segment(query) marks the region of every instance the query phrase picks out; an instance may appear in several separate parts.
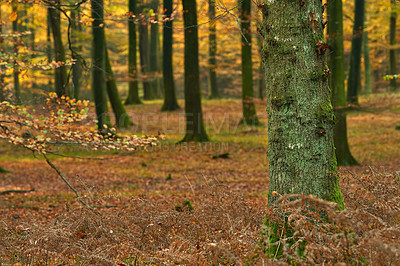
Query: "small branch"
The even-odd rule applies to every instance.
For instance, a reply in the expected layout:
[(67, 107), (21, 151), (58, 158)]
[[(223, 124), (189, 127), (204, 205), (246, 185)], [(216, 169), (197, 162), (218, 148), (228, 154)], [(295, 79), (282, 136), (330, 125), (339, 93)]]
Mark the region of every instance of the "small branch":
[(44, 157), (46, 161), (57, 173), (68, 186), (75, 194), (79, 201), (86, 207), (91, 210), (96, 214), (100, 215), (102, 214), (95, 210), (94, 210), (92, 206), (88, 205), (81, 197), (78, 192), (69, 182), (63, 175), (59, 169), (51, 162), (45, 154), (43, 154)]
[(1, 190), (0, 195), (7, 195), (13, 193), (27, 193), (35, 191), (35, 189), (33, 188), (29, 190), (8, 190), (2, 191)]

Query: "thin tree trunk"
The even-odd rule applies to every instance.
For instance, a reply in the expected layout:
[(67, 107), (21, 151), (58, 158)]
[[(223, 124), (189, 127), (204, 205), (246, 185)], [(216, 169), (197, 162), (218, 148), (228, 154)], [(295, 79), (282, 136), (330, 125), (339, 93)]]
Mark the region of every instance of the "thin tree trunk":
[[(80, 23), (79, 14), (80, 10), (78, 9), (76, 10), (72, 10), (71, 13), (72, 32), (71, 36), (72, 42), (74, 45), (73, 49), (77, 52), (81, 52), (82, 50), (82, 46), (80, 43), (80, 37), (79, 37), (82, 32), (81, 24)], [(75, 63), (72, 67), (72, 78), (73, 92), (73, 96), (75, 99), (79, 99), (80, 89), (81, 85), (82, 69), (82, 63), (80, 59), (76, 54), (75, 51), (72, 56), (75, 61)]]
[(220, 98), (220, 96), (217, 85), (217, 78), (216, 71), (217, 67), (216, 56), (217, 47), (216, 34), (216, 20), (215, 0), (208, 0), (209, 8), (208, 12), (209, 18), (209, 49), (208, 68), (209, 75), (208, 79), (209, 91), (209, 99), (216, 99)]
[(157, 11), (158, 13), (159, 0), (152, 0), (151, 7), (155, 13), (155, 23), (151, 23), (150, 28), (150, 56), (149, 54), (150, 62), (150, 70), (152, 77), (152, 89), (153, 87), (155, 97), (161, 99), (162, 97), (162, 90), (160, 80), (159, 72), (160, 68), (159, 55), (159, 48), (160, 44), (159, 35), (158, 16)]
[(240, 13), (241, 28), (242, 34), (241, 40), (242, 76), (242, 101), (243, 115), (242, 122), (248, 125), (256, 125), (260, 124), (257, 116), (254, 101), (253, 76), (252, 66), (251, 37), (251, 0), (241, 0)]
[(104, 39), (105, 46), (106, 62), (106, 76), (107, 92), (115, 117), (116, 126), (120, 128), (127, 128), (131, 125), (133, 125), (129, 117), (123, 104), (122, 103), (112, 69), (107, 49), (106, 40)]
[[(391, 9), (392, 9), (390, 17), (390, 58), (389, 71), (390, 75), (393, 75), (398, 74), (396, 64), (397, 64), (396, 57), (396, 50), (398, 50), (394, 47), (396, 44), (396, 24), (397, 14), (395, 10), (396, 4), (396, 0), (391, 0)], [(390, 79), (390, 91), (395, 92), (397, 89), (396, 79), (392, 78), (394, 79)]]
[[(47, 43), (46, 50), (47, 60), (50, 64), (52, 61), (52, 50), (51, 31), (51, 27), (50, 10), (51, 9), (47, 8), (47, 36), (46, 45)], [(49, 75), (48, 78), (48, 87), (51, 87), (52, 85), (53, 79), (55, 76), (52, 72), (54, 71), (52, 70), (48, 70), (47, 74)]]
[(350, 65), (348, 78), (347, 91), (347, 102), (351, 104), (358, 104), (358, 96), (361, 89), (361, 78), (360, 74), (361, 66), (362, 37), (363, 33), (364, 15), (365, 10), (364, 5), (364, 0), (355, 0), (355, 16), (353, 28), (353, 35), (351, 48), (350, 61)]
[(372, 76), (371, 72), (372, 72), (371, 68), (370, 59), (370, 50), (369, 45), (368, 32), (364, 32), (363, 35), (363, 44), (364, 64), (364, 93), (368, 95), (372, 93)]
[[(49, 8), (53, 37), (55, 52), (55, 58), (56, 62), (62, 62), (61, 66), (57, 67), (55, 70), (55, 84), (56, 88), (55, 89), (59, 98), (63, 95), (70, 95), (67, 91), (68, 80), (67, 79), (67, 73), (66, 68), (64, 64), (65, 60), (65, 51), (63, 45), (61, 33), (60, 16), (60, 12), (54, 8)], [(60, 4), (60, 0), (56, 0), (54, 5), (59, 6)]]
[(336, 118), (336, 122), (333, 133), (336, 150), (336, 156), (338, 165), (356, 165), (357, 161), (352, 157), (349, 147), (347, 137), (346, 108), (345, 82), (344, 63), (343, 29), (343, 19), (342, 0), (329, 0), (327, 5), (328, 23), (328, 43), (329, 47), (328, 60), (328, 65), (331, 72), (330, 77), (330, 87), (332, 91), (332, 103)]
[(326, 46), (324, 42), (321, 0), (310, 0), (301, 5), (297, 2), (279, 1), (265, 1), (264, 14), (269, 13), (263, 19), (263, 33), (265, 37), (264, 64), (266, 70), (267, 94), (268, 129), (269, 192), (268, 201), (270, 205), (283, 194), (298, 194), (313, 195), (321, 199), (337, 202), (343, 209), (344, 205), (337, 175), (337, 169), (333, 141), (334, 114), (331, 102), (327, 76), (328, 70), (326, 66)]
[[(149, 67), (150, 63), (149, 54), (149, 45), (148, 22), (145, 17), (144, 19), (138, 23), (140, 23), (139, 28), (139, 43), (140, 61), (143, 83), (144, 99), (147, 100), (151, 100), (155, 98), (154, 92), (152, 86), (152, 84), (149, 79)], [(141, 8), (142, 12), (144, 8), (144, 6), (143, 5)]]
[(127, 98), (125, 102), (126, 105), (135, 104), (140, 104), (142, 103), (139, 97), (138, 83), (137, 72), (137, 49), (136, 26), (135, 22), (136, 18), (136, 0), (129, 0), (129, 17), (128, 21), (129, 37), (128, 66), (129, 90)]
[(94, 94), (95, 106), (97, 119), (98, 131), (103, 132), (107, 129), (103, 126), (105, 125), (108, 127), (111, 125), (110, 120), (108, 113), (105, 72), (106, 64), (106, 56), (104, 28), (103, 0), (91, 0), (92, 18), (93, 19), (92, 26), (93, 41), (92, 48), (92, 89)]
[(184, 21), (184, 34), (185, 38), (184, 57), (184, 81), (185, 103), (186, 125), (186, 129), (185, 136), (182, 141), (184, 142), (189, 141), (200, 141), (198, 142), (209, 141), (204, 127), (201, 100), (201, 93), (199, 75), (199, 55), (198, 36), (197, 19), (196, 0), (182, 0), (184, 13), (183, 15)]
[(175, 88), (173, 73), (172, 47), (173, 41), (173, 22), (171, 18), (173, 7), (172, 0), (164, 0), (163, 7), (165, 11), (164, 15), (166, 20), (164, 23), (163, 32), (163, 72), (164, 102), (161, 111), (172, 111), (176, 110), (180, 108), (177, 102)]
[[(16, 104), (21, 104), (20, 86), (19, 81), (19, 67), (17, 63), (17, 61), (15, 58), (14, 63), (13, 70), (14, 86), (14, 90), (16, 102)], [(18, 38), (14, 36), (14, 48), (13, 53), (14, 51), (14, 56), (17, 57), (18, 53), (18, 46), (17, 41), (18, 43)], [(17, 19), (12, 22), (12, 29), (14, 34), (18, 33), (18, 19)], [(17, 13), (18, 15), (18, 11), (17, 4), (14, 3), (12, 6), (12, 11)]]

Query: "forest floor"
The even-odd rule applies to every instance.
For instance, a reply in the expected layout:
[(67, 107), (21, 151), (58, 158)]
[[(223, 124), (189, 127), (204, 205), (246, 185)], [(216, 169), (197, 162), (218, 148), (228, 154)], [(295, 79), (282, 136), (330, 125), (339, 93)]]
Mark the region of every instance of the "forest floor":
[[(165, 134), (165, 139), (160, 144), (145, 151), (127, 152), (97, 152), (62, 146), (59, 152), (74, 157), (94, 157), (89, 159), (58, 157), (52, 156), (53, 162), (81, 194), (101, 215), (96, 214), (82, 207), (77, 201), (74, 195), (44, 160), (34, 157), (27, 151), (2, 143), (0, 147), (0, 165), (11, 172), (0, 174), (0, 190), (35, 190), (25, 193), (0, 194), (0, 264), (77, 265), (135, 265), (152, 264), (221, 265), (261, 264), (273, 261), (262, 255), (259, 244), (264, 220), (270, 210), (267, 207), (268, 182), (266, 102), (256, 102), (257, 113), (264, 126), (248, 127), (239, 124), (241, 116), (241, 101), (232, 99), (203, 101), (203, 110), (210, 142), (201, 144), (176, 144), (183, 136), (185, 124), (183, 109), (167, 113), (160, 112), (162, 101), (152, 101), (139, 106), (129, 106), (128, 111), (135, 125), (127, 131), (140, 135)], [(347, 210), (344, 212), (354, 223), (337, 222), (344, 237), (356, 225), (354, 239), (343, 244), (341, 237), (328, 248), (336, 252), (328, 256), (322, 248), (307, 249), (309, 263), (336, 262), (360, 262), (398, 264), (400, 256), (400, 131), (395, 129), (400, 123), (400, 95), (381, 94), (361, 98), (361, 106), (348, 114), (348, 135), (351, 152), (361, 165), (350, 167), (339, 167), (339, 178)], [(286, 252), (290, 247), (282, 244)]]

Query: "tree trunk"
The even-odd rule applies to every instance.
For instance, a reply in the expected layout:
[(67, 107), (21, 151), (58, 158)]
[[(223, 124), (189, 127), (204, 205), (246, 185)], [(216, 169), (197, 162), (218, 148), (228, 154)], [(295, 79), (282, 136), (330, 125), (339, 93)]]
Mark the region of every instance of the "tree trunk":
[(263, 58), (262, 60), (263, 54), (263, 40), (262, 36), (258, 35), (257, 38), (258, 51), (260, 58), (259, 70), (258, 88), (258, 92), (260, 100), (264, 100), (266, 92), (265, 73), (263, 63)]
[[(149, 53), (148, 22), (144, 17), (139, 23), (139, 43), (140, 61), (143, 83), (144, 99), (147, 100), (151, 100), (155, 98), (154, 92), (152, 86), (152, 85), (149, 79), (149, 64), (150, 66)], [(142, 9), (142, 13), (145, 9), (142, 5), (141, 11)]]
[(311, 194), (319, 198), (338, 203), (342, 208), (344, 205), (338, 181), (333, 139), (334, 114), (332, 108), (328, 83), (325, 51), (327, 47), (324, 40), (321, 0), (310, 0), (301, 5), (297, 2), (277, 1), (265, 1), (263, 23), (264, 45), (264, 65), (266, 70), (267, 96), (268, 128), (269, 191), (269, 205), (277, 199), (275, 192), (282, 194)]
[(165, 13), (164, 13), (166, 21), (164, 22), (163, 33), (163, 72), (164, 102), (161, 111), (172, 111), (176, 110), (180, 108), (177, 102), (173, 74), (172, 48), (173, 40), (173, 21), (167, 19), (171, 18), (172, 13), (173, 9), (172, 0), (164, 0), (164, 7)]
[(217, 85), (217, 80), (216, 71), (217, 67), (216, 56), (217, 47), (216, 34), (216, 19), (215, 0), (208, 0), (209, 8), (208, 12), (209, 18), (209, 49), (208, 68), (209, 75), (208, 79), (209, 91), (209, 99), (216, 99), (220, 98), (220, 96)]
[[(51, 31), (51, 23), (50, 14), (50, 10), (51, 9), (47, 8), (47, 38), (46, 45), (47, 43), (46, 50), (47, 60), (49, 63), (52, 62), (52, 50)], [(49, 87), (51, 86), (53, 79), (56, 76), (51, 73), (53, 70), (48, 70), (49, 74), (48, 72), (49, 77), (48, 82)]]
[(152, 0), (151, 4), (151, 8), (152, 8), (155, 14), (155, 23), (151, 23), (150, 28), (150, 58), (150, 70), (152, 78), (152, 87), (154, 91), (155, 98), (162, 99), (162, 91), (159, 72), (160, 71), (159, 52), (159, 48), (160, 44), (159, 35), (158, 16), (157, 11), (158, 13), (159, 0)]
[(73, 59), (75, 60), (75, 64), (72, 67), (72, 76), (73, 94), (72, 94), (75, 99), (79, 99), (80, 90), (82, 73), (82, 64), (80, 59), (76, 54), (76, 52), (81, 52), (82, 50), (82, 46), (80, 43), (80, 38), (79, 36), (82, 32), (82, 28), (80, 23), (79, 14), (80, 10), (78, 9), (76, 10), (72, 10), (71, 13), (71, 29), (72, 27), (71, 36), (72, 42), (74, 46), (73, 47), (74, 51), (72, 55)]
[(361, 89), (361, 79), (360, 75), (361, 63), (362, 37), (363, 33), (364, 15), (365, 10), (364, 5), (364, 0), (355, 0), (355, 16), (353, 28), (353, 35), (351, 48), (350, 61), (350, 66), (348, 78), (347, 91), (347, 103), (354, 104), (358, 105), (358, 96)]
[(254, 102), (253, 79), (252, 65), (251, 38), (251, 0), (242, 0), (240, 7), (240, 13), (241, 29), (242, 33), (241, 42), (242, 74), (242, 101), (243, 115), (242, 122), (248, 125), (258, 125), (259, 121), (257, 116)]
[[(396, 0), (391, 0), (391, 8), (392, 10), (390, 16), (390, 58), (389, 71), (390, 75), (393, 75), (398, 74), (396, 64), (397, 64), (396, 59), (396, 50), (397, 50), (395, 46), (396, 44), (396, 24), (397, 14), (395, 10), (396, 6)], [(397, 89), (396, 79), (392, 78), (394, 79), (390, 79), (390, 91), (395, 92)]]
[[(14, 85), (14, 90), (16, 102), (16, 104), (21, 104), (20, 86), (19, 83), (19, 68), (16, 58), (14, 61), (13, 71)], [(15, 57), (19, 56), (18, 55), (18, 46), (17, 41), (18, 43), (18, 37), (14, 37), (14, 47), (13, 52)], [(18, 30), (18, 19), (17, 19), (12, 22), (12, 29), (14, 34), (17, 34)], [(12, 6), (12, 11), (17, 13), (18, 15), (18, 11), (17, 4), (14, 3)]]
[(104, 125), (110, 126), (110, 119), (108, 113), (105, 72), (106, 66), (106, 56), (104, 28), (103, 0), (91, 0), (92, 18), (93, 19), (92, 26), (93, 41), (92, 50), (92, 88), (94, 95), (98, 129), (101, 133), (105, 131)]
[(105, 46), (106, 64), (106, 69), (105, 67), (106, 75), (106, 84), (108, 96), (115, 116), (115, 122), (117, 127), (122, 128), (127, 128), (131, 125), (133, 125), (129, 117), (123, 104), (122, 103), (112, 69), (107, 49), (106, 40), (104, 39)]
[(138, 83), (137, 72), (137, 47), (136, 30), (136, 26), (135, 22), (136, 18), (136, 0), (129, 0), (129, 16), (128, 23), (129, 33), (129, 37), (128, 66), (129, 90), (127, 98), (125, 102), (126, 105), (133, 104), (140, 104), (142, 103), (139, 97)]
[(364, 32), (363, 35), (363, 46), (364, 66), (364, 93), (368, 95), (372, 93), (372, 76), (371, 72), (370, 55), (368, 32)]
[[(56, 88), (55, 89), (59, 98), (63, 95), (70, 95), (67, 91), (67, 84), (68, 84), (66, 68), (64, 64), (65, 62), (65, 53), (63, 45), (61, 33), (60, 18), (60, 12), (54, 8), (49, 8), (51, 24), (52, 28), (53, 37), (55, 52), (55, 58), (56, 62), (62, 62), (62, 66), (55, 68), (55, 84)], [(56, 0), (54, 5), (59, 6), (60, 4), (60, 0)]]
[(184, 81), (185, 103), (186, 125), (186, 131), (185, 136), (182, 142), (189, 141), (200, 141), (198, 142), (209, 141), (204, 127), (201, 102), (201, 93), (199, 75), (199, 57), (198, 36), (197, 19), (196, 0), (182, 0), (184, 13), (183, 15), (184, 21), (184, 45), (185, 43), (184, 52)]
[(329, 84), (332, 91), (332, 103), (336, 119), (336, 123), (334, 127), (334, 142), (336, 150), (336, 156), (338, 165), (356, 165), (357, 161), (353, 157), (350, 152), (348, 144), (347, 135), (346, 110), (345, 80), (344, 65), (343, 27), (343, 19), (342, 0), (329, 0), (327, 5), (328, 23), (328, 43), (329, 47), (328, 60), (328, 65), (331, 72), (330, 77)]

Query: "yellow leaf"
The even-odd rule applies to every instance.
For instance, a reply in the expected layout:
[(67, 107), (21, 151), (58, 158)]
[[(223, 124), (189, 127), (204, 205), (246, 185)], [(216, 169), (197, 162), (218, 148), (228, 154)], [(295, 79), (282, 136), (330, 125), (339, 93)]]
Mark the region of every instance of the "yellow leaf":
[(12, 22), (16, 20), (18, 16), (17, 12), (13, 11), (15, 12), (12, 12), (9, 18), (10, 21)]

